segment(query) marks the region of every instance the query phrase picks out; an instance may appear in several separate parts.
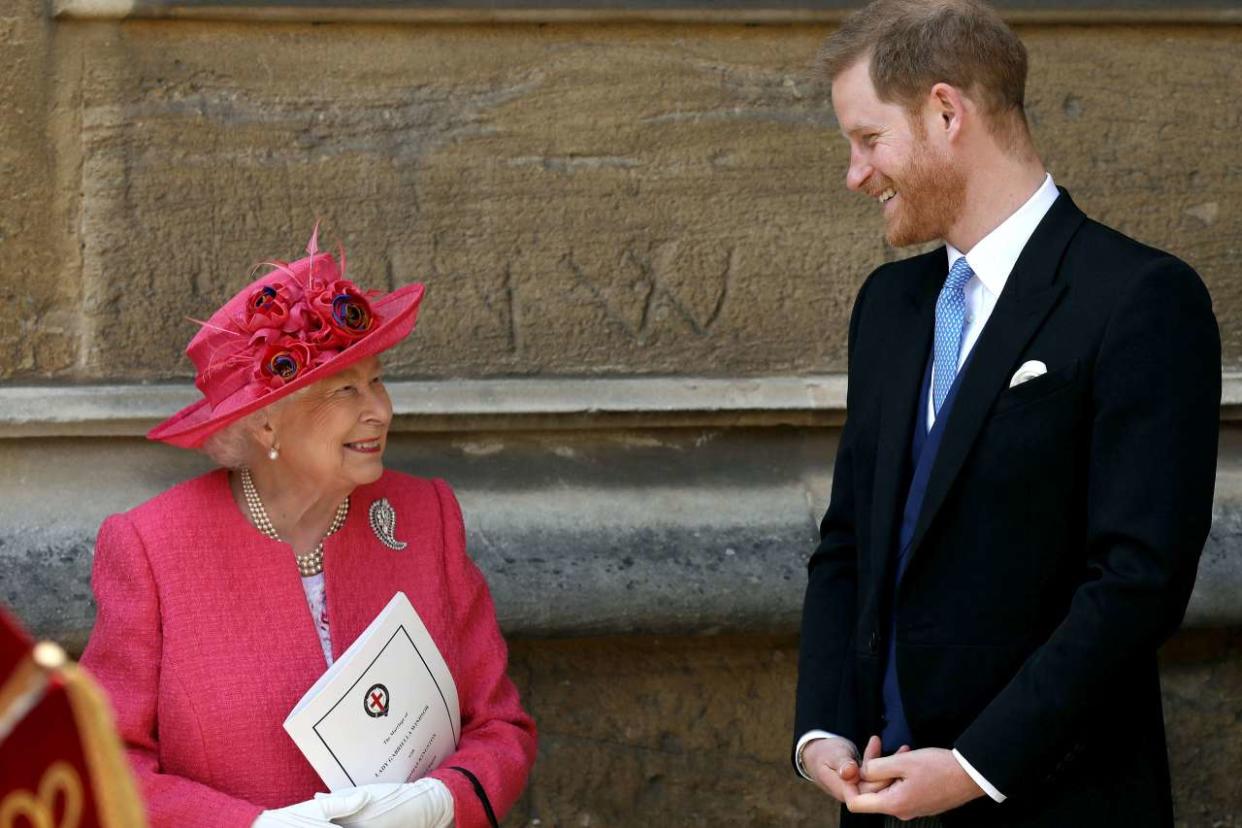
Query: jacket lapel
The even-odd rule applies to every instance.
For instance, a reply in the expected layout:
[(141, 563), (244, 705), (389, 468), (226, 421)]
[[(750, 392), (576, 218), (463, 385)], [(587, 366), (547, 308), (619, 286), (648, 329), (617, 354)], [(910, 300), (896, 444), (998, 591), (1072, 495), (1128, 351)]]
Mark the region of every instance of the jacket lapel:
[(887, 583), (887, 572), (894, 556), (901, 506), (904, 500), (912, 432), (916, 419), (923, 374), (931, 347), (935, 303), (946, 274), (945, 252), (942, 248), (916, 260), (918, 271), (907, 276), (906, 291), (892, 315), (893, 323), (888, 332), (894, 357), (887, 367), (878, 425), (878, 442), (875, 461), (871, 536), (873, 540), (871, 561), (875, 583)]
[(325, 664), (314, 620), (309, 612), (306, 596), (291, 547), (284, 543), (263, 537), (247, 520), (233, 499), (229, 471), (220, 468), (211, 480), (212, 496), (218, 499), (212, 512), (220, 538), (212, 552), (216, 557), (214, 593), (230, 596), (239, 606), (239, 612), (254, 619), (254, 628), (264, 633), (248, 642), (248, 656), (260, 660), (279, 658), (288, 675), (296, 675), (304, 684), (296, 688), (299, 694), (323, 672)]
[(1040, 327), (1066, 287), (1066, 282), (1057, 279), (1059, 264), (1070, 241), (1086, 217), (1074, 204), (1066, 191), (1061, 190), (1061, 194), (1038, 226), (1019, 257), (991, 316), (974, 347), (969, 367), (961, 378), (952, 412), (946, 423), (942, 442), (931, 471), (924, 500), (912, 539), (909, 555), (912, 562), (924, 537), (968, 455), (996, 398), (1006, 387), (1023, 349)]

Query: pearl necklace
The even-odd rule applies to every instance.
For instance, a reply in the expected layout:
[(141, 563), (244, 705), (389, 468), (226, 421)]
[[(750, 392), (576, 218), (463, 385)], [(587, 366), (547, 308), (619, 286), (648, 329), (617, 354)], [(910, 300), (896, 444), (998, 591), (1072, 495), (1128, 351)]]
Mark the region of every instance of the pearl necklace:
[[(311, 577), (323, 571), (323, 547), (326, 537), (333, 535), (343, 526), (349, 511), (349, 497), (347, 496), (338, 507), (332, 523), (326, 534), (313, 551), (304, 555), (294, 555), (301, 577)], [(248, 468), (243, 467), (240, 471), (243, 494), (252, 521), (262, 534), (273, 540), (281, 541), (270, 520), (259, 496)]]

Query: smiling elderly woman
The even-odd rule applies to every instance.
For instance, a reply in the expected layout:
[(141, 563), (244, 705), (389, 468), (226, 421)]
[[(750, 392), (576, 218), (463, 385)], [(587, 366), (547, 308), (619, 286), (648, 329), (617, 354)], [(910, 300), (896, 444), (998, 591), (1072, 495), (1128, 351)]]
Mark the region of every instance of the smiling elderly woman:
[[(280, 264), (236, 295), (206, 322), (187, 348), (203, 398), (152, 430), (150, 438), (206, 452), (225, 467), (179, 485), (126, 513), (107, 518), (99, 532), (92, 581), (98, 604), (97, 622), (82, 661), (110, 694), (154, 826), (435, 826), (487, 826), (513, 806), (536, 754), (534, 726), (506, 675), (506, 652), (485, 580), (466, 554), (462, 515), (449, 485), (385, 470), (382, 462), (392, 411), (377, 355), (411, 333), (424, 288), (416, 283), (370, 299), (343, 277), (344, 258), (319, 252), (313, 234), (306, 259)], [(423, 779), (398, 785), (372, 785), (315, 798), (324, 786), (282, 727), (282, 721), (306, 691), (399, 591), (405, 592), (443, 654), (458, 688), (462, 732), (455, 751)]]

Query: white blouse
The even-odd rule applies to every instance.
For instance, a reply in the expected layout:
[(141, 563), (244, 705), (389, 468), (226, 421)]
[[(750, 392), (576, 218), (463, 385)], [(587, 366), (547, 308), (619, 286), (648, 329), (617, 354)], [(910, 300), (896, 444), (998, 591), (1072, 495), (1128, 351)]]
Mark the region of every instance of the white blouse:
[(302, 578), (302, 583), (312, 618), (315, 624), (327, 665), (331, 666), (333, 662), (331, 647), (329, 622), (327, 612), (324, 574), (321, 572), (315, 575)]

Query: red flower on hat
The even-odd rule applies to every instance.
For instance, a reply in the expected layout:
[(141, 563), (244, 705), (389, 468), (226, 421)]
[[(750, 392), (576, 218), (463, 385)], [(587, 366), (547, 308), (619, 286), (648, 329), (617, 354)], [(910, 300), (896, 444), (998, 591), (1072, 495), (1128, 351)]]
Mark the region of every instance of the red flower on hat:
[(255, 378), (273, 389), (293, 381), (316, 363), (319, 355), (309, 344), (291, 336), (282, 336), (272, 341), (266, 342), (255, 370)]
[(380, 320), (364, 294), (350, 281), (343, 278), (344, 255), (342, 250), (340, 267), (331, 256), (317, 252), (317, 232), (307, 246), (308, 257), (292, 264), (276, 261), (268, 262), (281, 275), (251, 289), (240, 312), (235, 312), (235, 330), (248, 335), (238, 358), (254, 360), (253, 376), (269, 391), (282, 386), (303, 375), (305, 371), (326, 362), (372, 331)]
[(286, 286), (279, 281), (252, 290), (250, 297), (246, 299), (246, 311), (237, 322), (245, 332), (252, 335), (255, 331), (268, 329), (281, 330), (292, 333), (287, 327), (289, 323), (289, 310), (293, 307), (294, 299)]
[(310, 344), (315, 348), (339, 348), (341, 345), (328, 341), (325, 337), (325, 332), (329, 327), (327, 322), (321, 313), (304, 301), (296, 304), (291, 310), (290, 321), (286, 329), (290, 334)]
[(378, 319), (365, 296), (349, 280), (337, 280), (330, 283), (310, 297), (309, 305), (326, 323), (323, 329), (306, 335), (308, 340), (323, 347), (343, 348), (363, 337), (371, 331)]

